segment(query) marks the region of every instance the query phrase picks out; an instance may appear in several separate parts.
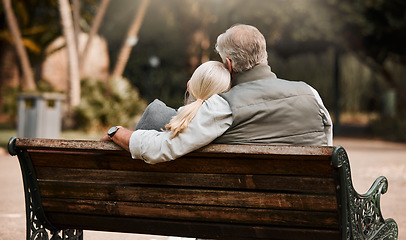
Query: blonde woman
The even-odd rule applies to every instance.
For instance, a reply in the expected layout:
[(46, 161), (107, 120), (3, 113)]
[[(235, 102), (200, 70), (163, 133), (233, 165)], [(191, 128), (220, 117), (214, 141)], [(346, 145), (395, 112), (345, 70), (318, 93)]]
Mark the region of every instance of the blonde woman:
[[(112, 127), (107, 134), (105, 134), (100, 140), (112, 140), (127, 150), (131, 152), (133, 158), (138, 159), (142, 159), (146, 162), (152, 164), (173, 160), (187, 153), (200, 148), (202, 144), (206, 145), (222, 134), (231, 124), (231, 111), (229, 107), (223, 108), (218, 106), (217, 102), (221, 98), (218, 94), (224, 93), (230, 89), (231, 83), (231, 78), (230, 73), (225, 67), (223, 63), (216, 61), (210, 61), (202, 64), (195, 70), (187, 84), (187, 96), (185, 100), (186, 105), (180, 108), (176, 114), (165, 127), (167, 131), (149, 130), (143, 130), (141, 129), (134, 131), (121, 127)], [(208, 116), (203, 114), (199, 115), (199, 124), (192, 124), (193, 119), (198, 115), (201, 108), (219, 113)], [(205, 129), (201, 136), (196, 136), (189, 133)], [(229, 119), (224, 122), (224, 118)], [(226, 112), (226, 117), (223, 116)]]
[(189, 96), (184, 107), (180, 108), (177, 115), (173, 117), (169, 123), (165, 126), (167, 130), (172, 132), (171, 138), (175, 137), (186, 128), (195, 116), (203, 103), (213, 95), (223, 93), (230, 89), (231, 81), (230, 74), (221, 62), (214, 61), (211, 61), (204, 63), (197, 68), (188, 82), (187, 89)]

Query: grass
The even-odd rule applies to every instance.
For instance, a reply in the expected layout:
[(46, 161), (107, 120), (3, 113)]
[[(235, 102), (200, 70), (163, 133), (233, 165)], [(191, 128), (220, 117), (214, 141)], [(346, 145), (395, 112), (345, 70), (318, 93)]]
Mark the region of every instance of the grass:
[(10, 138), (14, 136), (17, 136), (17, 131), (13, 129), (0, 129), (0, 148), (7, 148), (7, 145)]

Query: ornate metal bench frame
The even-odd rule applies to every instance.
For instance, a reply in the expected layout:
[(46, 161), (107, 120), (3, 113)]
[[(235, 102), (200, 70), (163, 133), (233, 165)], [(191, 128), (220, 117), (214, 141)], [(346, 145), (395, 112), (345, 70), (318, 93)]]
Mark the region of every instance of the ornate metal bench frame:
[(36, 174), (29, 155), (26, 151), (16, 148), (15, 143), (16, 137), (12, 137), (9, 142), (8, 147), (9, 154), (13, 156), (17, 155), (20, 164), (23, 180), (25, 200), (26, 206), (25, 205), (26, 213), (26, 240), (63, 240), (67, 239), (72, 240), (83, 240), (83, 231), (81, 230), (65, 229), (61, 230), (51, 225), (44, 214)]
[(333, 153), (332, 162), (333, 167), (338, 169), (339, 173), (341, 189), (340, 188), (339, 204), (341, 212), (342, 239), (352, 239), (356, 240), (361, 239), (386, 239), (386, 240), (398, 238), (398, 227), (396, 222), (392, 219), (384, 219), (381, 212), (380, 203), (380, 199), (381, 195), (386, 193), (388, 189), (388, 181), (386, 177), (382, 176), (376, 179), (375, 181), (366, 194), (360, 194), (354, 189), (352, 181), (349, 160), (346, 151), (341, 147), (336, 147)]

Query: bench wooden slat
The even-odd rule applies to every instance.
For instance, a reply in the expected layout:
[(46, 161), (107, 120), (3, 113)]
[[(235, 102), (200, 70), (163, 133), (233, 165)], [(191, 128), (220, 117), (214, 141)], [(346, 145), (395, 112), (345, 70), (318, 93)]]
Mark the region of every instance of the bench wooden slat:
[[(116, 170), (173, 172), (183, 173), (188, 172), (202, 173), (209, 172), (213, 173), (252, 174), (276, 174), (280, 175), (323, 176), (333, 176), (333, 171), (330, 165), (331, 159), (325, 157), (320, 159), (307, 159), (303, 157), (300, 159), (289, 159), (279, 158), (272, 156), (257, 158), (252, 158), (248, 155), (243, 158), (221, 158), (217, 157), (209, 158), (187, 156), (177, 159), (175, 164), (173, 161), (154, 165), (150, 165), (140, 160), (134, 160), (129, 155), (126, 157), (119, 154), (106, 154), (102, 156), (96, 153), (70, 153), (44, 152), (30, 151), (30, 155), (34, 165), (38, 166), (80, 168), (107, 169)], [(248, 160), (251, 164), (245, 164)]]
[(188, 204), (214, 206), (241, 207), (251, 208), (280, 209), (324, 211), (328, 211), (337, 212), (336, 195), (317, 195), (269, 192), (221, 190), (203, 189), (192, 189), (152, 187), (113, 185), (91, 184), (78, 184), (40, 182), (41, 195), (46, 198), (60, 198), (83, 199), (114, 201), (121, 201), (147, 203)]
[(195, 221), (216, 222), (223, 223), (246, 224), (264, 225), (308, 227), (335, 229), (339, 228), (338, 218), (337, 213), (333, 212), (300, 211), (246, 208), (240, 208), (213, 206), (189, 205), (149, 203), (124, 202), (110, 201), (87, 200), (67, 199), (48, 199), (44, 198), (43, 201), (44, 210), (49, 213), (54, 212), (76, 213), (105, 216), (121, 216), (142, 218), (174, 220), (181, 220), (186, 222)]
[[(261, 156), (266, 155), (293, 156), (310, 156), (314, 157), (319, 156), (330, 156), (334, 150), (334, 147), (300, 146), (290, 146), (287, 148), (286, 146), (268, 145), (241, 145), (219, 144), (211, 144), (196, 151), (190, 154), (197, 156), (201, 154), (205, 155), (212, 154), (218, 155), (223, 154), (228, 154), (233, 156), (241, 154), (245, 155), (249, 154)], [(60, 150), (65, 152), (70, 150), (75, 151), (103, 152), (103, 153), (111, 151), (114, 152), (120, 152), (127, 153), (122, 148), (112, 142), (108, 141), (103, 142), (99, 141), (81, 140), (49, 139), (31, 138), (17, 138), (15, 141), (15, 147), (20, 149), (45, 150)]]
[(181, 186), (186, 187), (190, 186), (199, 187), (241, 189), (253, 189), (272, 190), (276, 191), (280, 190), (305, 193), (336, 194), (336, 190), (334, 178), (330, 177), (316, 177), (269, 175), (226, 174), (182, 173), (158, 172), (124, 171), (117, 170), (83, 169), (58, 168), (50, 167), (40, 167), (36, 167), (37, 179), (44, 181), (61, 181), (83, 183), (118, 184), (162, 185), (169, 186)]
[(108, 217), (91, 215), (64, 213), (48, 213), (48, 219), (62, 229), (68, 228), (73, 229), (81, 227), (93, 230), (106, 230), (120, 232), (135, 232), (143, 234), (156, 234), (160, 235), (173, 236), (181, 232), (186, 237), (195, 237), (213, 239), (228, 239), (239, 240), (262, 239), (270, 239), (270, 235), (274, 239), (284, 240), (291, 239), (298, 239), (299, 235), (301, 240), (308, 240), (321, 239), (336, 240), (341, 239), (341, 235), (338, 229), (298, 228), (267, 226), (237, 225), (221, 223), (193, 222), (184, 222), (171, 220), (167, 221), (154, 219), (119, 217)]

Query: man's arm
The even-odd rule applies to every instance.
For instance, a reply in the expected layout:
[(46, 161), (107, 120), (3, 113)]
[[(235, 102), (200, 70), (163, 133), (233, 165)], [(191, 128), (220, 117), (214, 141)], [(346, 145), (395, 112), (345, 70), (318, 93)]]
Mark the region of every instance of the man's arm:
[(333, 144), (333, 124), (330, 116), (328, 111), (324, 105), (324, 104), (319, 94), (313, 87), (309, 86), (314, 94), (320, 109), (323, 115), (324, 131), (326, 135), (327, 139), (327, 144), (328, 146), (332, 146)]
[(104, 134), (100, 140), (101, 141), (105, 141), (110, 140), (114, 142), (126, 150), (129, 151), (129, 143), (131, 136), (134, 131), (132, 130), (130, 130), (120, 126), (116, 133), (110, 138), (107, 133)]

